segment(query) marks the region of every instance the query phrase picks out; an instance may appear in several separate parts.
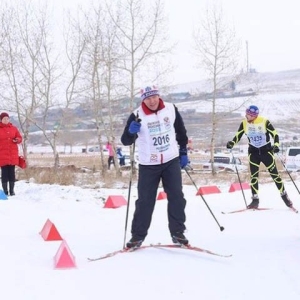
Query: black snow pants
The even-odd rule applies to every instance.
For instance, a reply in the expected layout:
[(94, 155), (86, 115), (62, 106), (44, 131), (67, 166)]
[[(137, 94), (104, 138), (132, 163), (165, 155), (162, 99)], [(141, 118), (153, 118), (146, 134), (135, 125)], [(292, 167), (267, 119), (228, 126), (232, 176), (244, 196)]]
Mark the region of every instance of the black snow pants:
[(281, 194), (285, 189), (282, 179), (279, 174), (276, 164), (274, 155), (271, 151), (265, 152), (267, 151), (260, 153), (250, 153), (249, 155), (249, 159), (251, 178), (251, 191), (253, 195), (258, 194), (259, 188), (258, 183), (259, 173), (259, 169), (260, 163), (263, 163), (266, 167), (275, 184), (276, 185)]
[(132, 236), (138, 239), (144, 239), (146, 236), (151, 223), (153, 213), (156, 201), (158, 187), (161, 179), (164, 191), (167, 195), (168, 203), (167, 210), (169, 230), (171, 234), (178, 232), (184, 232), (185, 228), (184, 224), (186, 219), (185, 212), (186, 201), (182, 191), (182, 179), (181, 170), (178, 157), (164, 164), (156, 165), (139, 165), (138, 194), (138, 198), (135, 203), (135, 210), (131, 230)]

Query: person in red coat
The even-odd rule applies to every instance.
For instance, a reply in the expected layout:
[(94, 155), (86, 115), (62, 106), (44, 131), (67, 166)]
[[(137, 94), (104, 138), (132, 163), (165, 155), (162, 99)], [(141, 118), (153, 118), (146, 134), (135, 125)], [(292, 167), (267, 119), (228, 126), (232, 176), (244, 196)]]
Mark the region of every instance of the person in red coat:
[[(15, 195), (14, 189), (15, 181), (15, 167), (18, 163), (19, 159), (18, 146), (22, 141), (22, 137), (19, 131), (9, 120), (9, 114), (3, 111), (0, 115), (0, 157), (1, 175), (1, 179), (3, 190), (6, 195), (10, 194), (11, 196)], [(8, 182), (9, 184), (9, 192), (8, 189)]]

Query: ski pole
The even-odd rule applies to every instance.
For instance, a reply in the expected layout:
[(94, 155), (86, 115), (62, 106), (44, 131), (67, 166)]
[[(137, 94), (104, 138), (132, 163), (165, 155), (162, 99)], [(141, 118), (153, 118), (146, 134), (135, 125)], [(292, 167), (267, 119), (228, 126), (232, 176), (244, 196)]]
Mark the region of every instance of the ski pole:
[[(137, 138), (137, 134), (135, 134), (135, 136), (133, 144), (132, 157), (131, 161), (130, 176), (128, 191), (127, 204), (126, 214), (125, 223), (125, 227), (123, 243), (123, 250), (125, 247), (126, 239), (126, 235), (128, 223), (128, 219), (130, 202), (131, 190), (133, 174), (134, 162), (135, 162), (134, 158), (135, 152), (135, 142)], [(139, 115), (137, 111), (137, 115), (135, 120), (138, 122), (141, 122), (141, 119), (139, 119)]]
[(129, 208), (130, 204), (131, 192), (132, 180), (133, 176), (134, 160), (135, 145), (135, 141), (134, 140), (133, 147), (133, 157), (131, 161), (130, 176), (128, 191), (127, 202), (126, 216), (125, 221), (124, 237), (123, 242), (123, 250), (125, 247), (126, 239), (126, 235), (128, 222)]
[[(223, 231), (225, 229), (222, 225), (221, 227), (220, 225), (212, 211), (204, 198), (203, 195), (200, 194), (201, 197), (203, 201), (207, 207), (214, 219), (218, 225), (221, 231)], [(198, 188), (195, 182), (192, 178), (187, 169), (185, 167), (184, 169), (186, 172), (191, 181), (195, 187), (198, 193)]]
[(283, 161), (279, 155), (277, 153), (277, 156), (281, 162), (282, 165), (289, 176), (291, 180), (298, 192), (300, 195), (300, 192), (297, 186), (290, 173), (287, 169)]
[(236, 172), (237, 174), (238, 179), (240, 186), (240, 190), (241, 188), (242, 193), (246, 208), (247, 208), (247, 204), (245, 196), (243, 187), (242, 186), (241, 180), (239, 174), (238, 169), (236, 165), (236, 161), (234, 156), (232, 150), (230, 151), (232, 155), (232, 159), (234, 163)]

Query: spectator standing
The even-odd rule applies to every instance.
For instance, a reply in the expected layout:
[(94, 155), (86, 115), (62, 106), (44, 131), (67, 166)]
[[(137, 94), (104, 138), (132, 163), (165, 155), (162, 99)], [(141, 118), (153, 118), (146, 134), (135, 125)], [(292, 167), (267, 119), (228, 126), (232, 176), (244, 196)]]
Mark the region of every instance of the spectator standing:
[(114, 152), (112, 144), (109, 142), (107, 142), (106, 147), (106, 148), (108, 151), (108, 170), (110, 170), (110, 166), (112, 163), (115, 167), (114, 155)]
[(19, 153), (18, 144), (22, 143), (22, 137), (19, 131), (10, 121), (9, 114), (3, 111), (0, 115), (0, 155), (1, 177), (2, 187), (5, 194), (11, 196), (15, 195), (14, 187), (15, 185), (15, 166), (18, 165), (19, 159)]
[(120, 166), (124, 166), (125, 164), (125, 155), (122, 154), (122, 150), (121, 147), (118, 147), (117, 150), (117, 156), (119, 160), (119, 164)]

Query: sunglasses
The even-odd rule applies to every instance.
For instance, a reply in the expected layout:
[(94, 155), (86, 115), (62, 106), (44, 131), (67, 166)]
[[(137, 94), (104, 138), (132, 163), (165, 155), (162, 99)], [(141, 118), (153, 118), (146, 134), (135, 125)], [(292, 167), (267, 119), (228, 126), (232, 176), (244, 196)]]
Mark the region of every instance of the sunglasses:
[(248, 108), (247, 110), (246, 108), (246, 114), (253, 116), (257, 116), (259, 114), (259, 110), (257, 109), (252, 108)]

